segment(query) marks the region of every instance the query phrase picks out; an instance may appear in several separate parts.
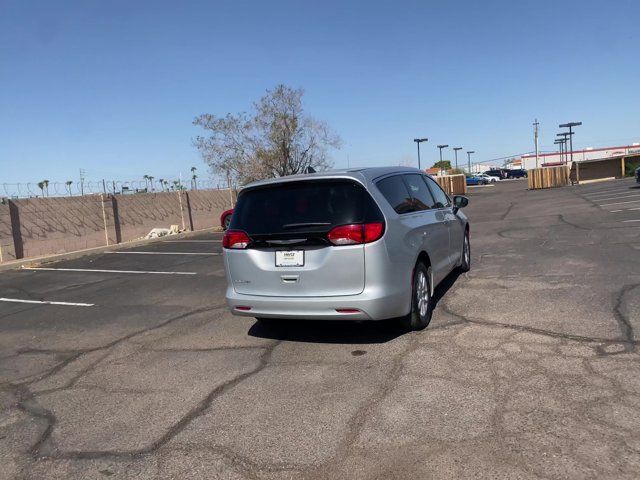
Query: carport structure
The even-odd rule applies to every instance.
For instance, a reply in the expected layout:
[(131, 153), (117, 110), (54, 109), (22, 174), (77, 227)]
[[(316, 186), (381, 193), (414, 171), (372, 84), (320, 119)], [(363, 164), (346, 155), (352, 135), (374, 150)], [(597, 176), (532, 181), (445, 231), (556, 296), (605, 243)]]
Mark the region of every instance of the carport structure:
[(597, 180), (611, 178), (623, 178), (625, 175), (625, 169), (628, 164), (640, 164), (640, 155), (622, 155), (603, 159), (594, 159), (578, 161), (574, 161), (571, 167), (570, 177), (571, 183), (578, 183), (593, 180)]

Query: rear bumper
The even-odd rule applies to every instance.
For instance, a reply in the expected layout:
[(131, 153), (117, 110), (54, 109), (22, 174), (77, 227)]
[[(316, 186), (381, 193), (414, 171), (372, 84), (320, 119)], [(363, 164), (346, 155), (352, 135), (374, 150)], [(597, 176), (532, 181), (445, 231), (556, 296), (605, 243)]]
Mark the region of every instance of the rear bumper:
[[(273, 297), (239, 294), (229, 287), (226, 292), (226, 300), (232, 314), (240, 316), (271, 318), (326, 320), (380, 320), (402, 316), (409, 313), (411, 292), (386, 296), (383, 292), (376, 290), (366, 290), (358, 295), (322, 297)], [(251, 310), (239, 310), (238, 307), (249, 307)], [(354, 311), (339, 312), (339, 309), (358, 310)]]

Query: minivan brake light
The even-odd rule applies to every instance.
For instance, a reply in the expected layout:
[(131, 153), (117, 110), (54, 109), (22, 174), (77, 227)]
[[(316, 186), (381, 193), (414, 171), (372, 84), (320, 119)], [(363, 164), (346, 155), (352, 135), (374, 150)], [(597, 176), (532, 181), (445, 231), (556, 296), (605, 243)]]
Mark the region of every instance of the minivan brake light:
[(250, 241), (249, 237), (244, 231), (238, 230), (227, 230), (223, 238), (223, 248), (230, 249), (245, 249), (248, 245)]
[(382, 235), (384, 231), (384, 224), (380, 222), (373, 222), (375, 223), (342, 225), (334, 228), (326, 235), (329, 241), (335, 245), (348, 245), (369, 243), (378, 240)]

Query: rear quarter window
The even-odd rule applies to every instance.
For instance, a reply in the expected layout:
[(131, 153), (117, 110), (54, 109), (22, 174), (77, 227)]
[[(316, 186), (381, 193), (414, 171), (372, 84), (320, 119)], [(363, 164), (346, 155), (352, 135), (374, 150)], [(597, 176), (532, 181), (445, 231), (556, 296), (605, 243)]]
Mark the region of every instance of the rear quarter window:
[(379, 180), (376, 184), (377, 187), (390, 205), (399, 214), (413, 212), (412, 199), (400, 174)]

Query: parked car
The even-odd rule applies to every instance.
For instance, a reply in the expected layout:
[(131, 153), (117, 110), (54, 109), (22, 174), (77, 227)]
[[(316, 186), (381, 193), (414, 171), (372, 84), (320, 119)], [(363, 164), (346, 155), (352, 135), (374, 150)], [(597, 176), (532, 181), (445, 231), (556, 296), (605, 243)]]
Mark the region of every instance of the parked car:
[(425, 328), (431, 319), (434, 289), (455, 267), (467, 272), (470, 266), (469, 222), (460, 209), (469, 203), (465, 196), (454, 196), (452, 200), (431, 177), (416, 169), (401, 167), (378, 168), (346, 170), (283, 177), (249, 184), (240, 192), (229, 229), (223, 238), (223, 254), (227, 281), (226, 300), (233, 315), (254, 316), (262, 321), (277, 319), (330, 319), (375, 320), (399, 318), (407, 328), (418, 329)]
[(230, 209), (223, 212), (220, 217), (220, 223), (224, 231), (228, 229), (231, 222), (232, 216), (234, 209)]
[(489, 183), (487, 179), (483, 177), (476, 175), (466, 175), (466, 183), (468, 186), (479, 185), (485, 185)]
[(513, 178), (511, 179), (520, 178), (524, 178), (528, 177), (527, 170), (521, 169), (513, 169), (511, 170), (507, 170), (507, 178)]
[(494, 176), (499, 178), (502, 179), (506, 179), (507, 177), (507, 171), (503, 169), (496, 168), (483, 172), (486, 174), (490, 176)]
[(494, 183), (501, 180), (501, 177), (496, 176), (492, 176), (485, 173), (479, 173), (481, 174), (476, 174), (476, 176), (486, 179), (488, 182), (489, 183)]
[(635, 170), (635, 174), (636, 182), (639, 183), (640, 183), (640, 167), (639, 167)]

